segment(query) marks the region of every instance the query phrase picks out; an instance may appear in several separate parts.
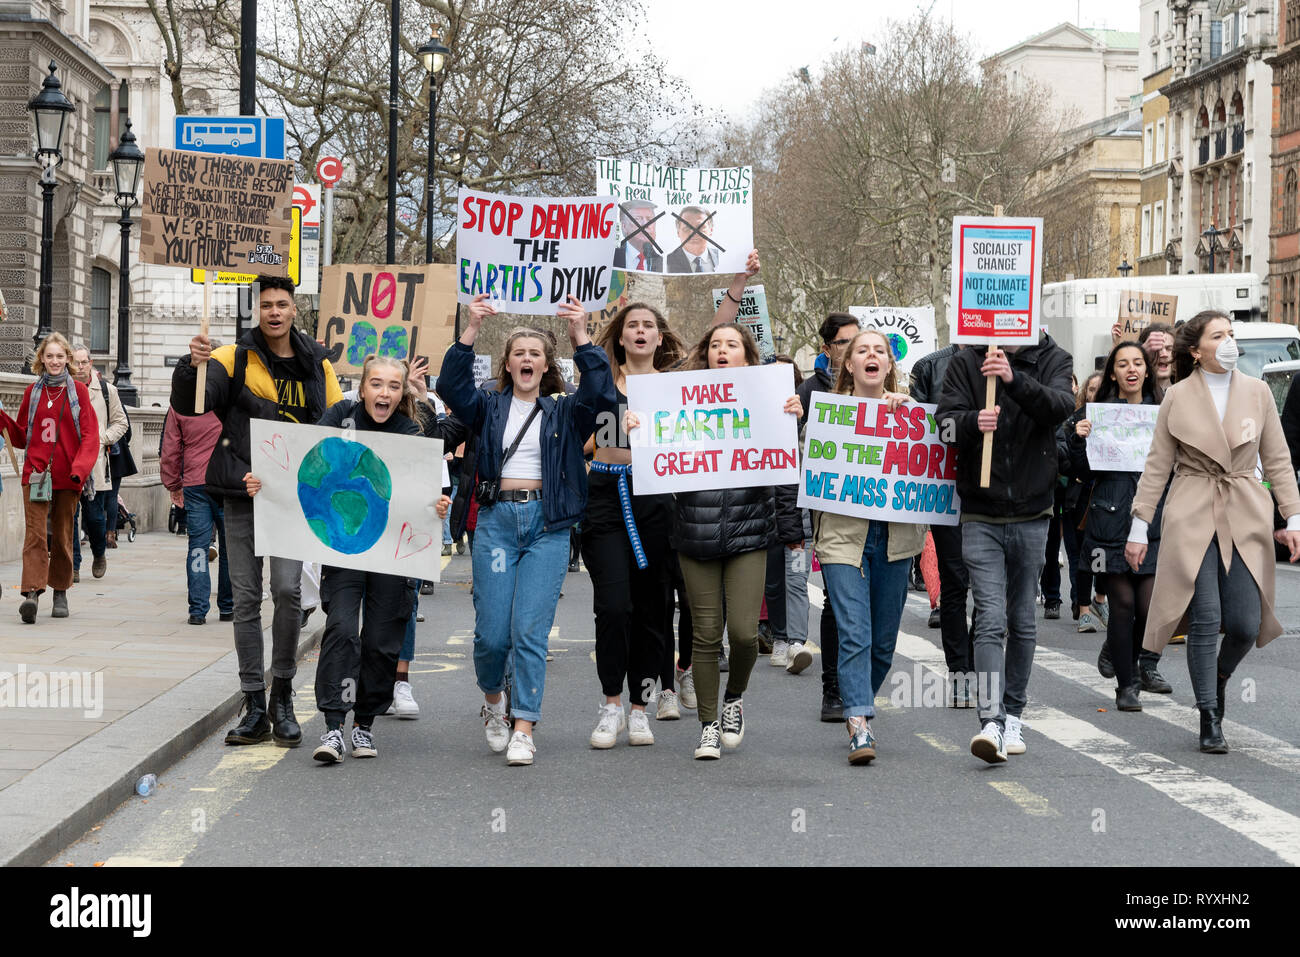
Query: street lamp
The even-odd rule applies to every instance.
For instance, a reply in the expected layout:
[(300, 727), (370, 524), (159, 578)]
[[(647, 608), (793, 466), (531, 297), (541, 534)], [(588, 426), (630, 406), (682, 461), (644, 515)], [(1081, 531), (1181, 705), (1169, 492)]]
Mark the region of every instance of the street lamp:
[(1121, 277), (1126, 279), (1133, 270), (1134, 267), (1128, 262), (1125, 256), (1123, 260), (1117, 269)]
[(433, 262), (434, 230), (433, 222), (436, 148), (436, 118), (439, 87), (439, 77), (450, 55), (450, 50), (442, 44), (436, 27), (431, 27), (431, 38), (417, 50), (417, 54), (428, 74), (429, 90), (429, 141), (426, 183), (427, 198), (425, 215), (426, 221), (426, 263)]
[[(74, 111), (74, 106), (61, 91), (61, 84), (55, 75), (57, 67), (51, 59), (41, 90), (26, 106), (33, 114), (37, 143), (36, 158), (43, 168), (40, 180), (43, 194), (43, 218), (42, 225), (38, 328), (34, 336), (34, 346), (39, 346), (40, 342), (52, 332), (52, 257), (53, 199), (56, 182), (56, 169), (62, 162), (61, 143), (69, 114)], [(30, 373), (30, 365), (25, 365), (25, 371)]]
[(774, 336), (774, 341), (776, 348), (777, 354), (784, 354), (784, 348), (785, 336), (779, 333)]
[(1215, 272), (1215, 255), (1217, 247), (1217, 237), (1220, 231), (1213, 225), (1201, 234), (1203, 238), (1207, 240), (1209, 251), (1209, 271), (1211, 275)]
[(124, 405), (139, 406), (138, 391), (132, 383), (129, 361), (130, 341), (130, 323), (129, 242), (132, 222), (130, 212), (137, 202), (137, 194), (145, 156), (138, 146), (131, 128), (132, 122), (128, 118), (117, 146), (108, 157), (113, 168), (116, 187), (115, 202), (123, 212), (119, 221), (121, 231), (118, 308), (117, 365), (114, 372), (114, 383)]

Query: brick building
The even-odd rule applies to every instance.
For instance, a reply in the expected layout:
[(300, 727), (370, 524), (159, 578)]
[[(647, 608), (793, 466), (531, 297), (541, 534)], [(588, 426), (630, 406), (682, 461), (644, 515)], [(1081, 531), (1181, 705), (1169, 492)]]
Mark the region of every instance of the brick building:
[(1300, 296), (1297, 285), (1300, 280), (1300, 225), (1297, 221), (1297, 178), (1300, 167), (1300, 0), (1280, 0), (1278, 53), (1269, 60), (1274, 79), (1272, 90), (1272, 166), (1271, 170), (1272, 226), (1270, 233), (1270, 299), (1276, 305), (1269, 317), (1275, 321), (1300, 324), (1297, 307)]

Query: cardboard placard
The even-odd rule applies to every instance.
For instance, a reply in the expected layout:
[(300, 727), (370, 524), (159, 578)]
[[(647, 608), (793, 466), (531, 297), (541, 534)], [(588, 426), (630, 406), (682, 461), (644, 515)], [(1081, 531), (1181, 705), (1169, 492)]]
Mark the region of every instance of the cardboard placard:
[(294, 166), (293, 162), (155, 148), (148, 148), (144, 168), (140, 260), (151, 264), (288, 277)]
[(938, 405), (907, 403), (891, 414), (882, 400), (815, 392), (810, 396), (798, 507), (872, 519), (914, 524), (955, 525), (959, 523), (960, 501), (956, 488), (956, 450), (942, 441), (934, 415)]
[(1177, 313), (1177, 296), (1166, 295), (1137, 291), (1125, 291), (1121, 293), (1118, 320), (1121, 332), (1120, 341), (1137, 341), (1142, 331), (1153, 322), (1163, 322), (1173, 327)]
[(454, 340), (457, 266), (447, 264), (412, 266), (389, 266), (365, 264), (330, 265), (322, 269), (322, 288), (318, 328), (337, 373), (359, 373), (366, 356), (371, 353), (403, 359), (428, 358), (430, 374), (437, 375), (446, 352)]

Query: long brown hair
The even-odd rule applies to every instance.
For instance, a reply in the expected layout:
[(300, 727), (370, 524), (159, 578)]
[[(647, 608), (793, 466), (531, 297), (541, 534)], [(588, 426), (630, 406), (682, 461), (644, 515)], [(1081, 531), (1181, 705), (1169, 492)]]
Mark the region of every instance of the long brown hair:
[(1076, 394), (1076, 402), (1075, 409), (1077, 410), (1083, 407), (1088, 401), (1086, 397), (1089, 383), (1102, 377), (1102, 370), (1095, 370), (1088, 375), (1080, 386)]
[(893, 354), (892, 346), (884, 332), (874, 327), (860, 330), (845, 347), (835, 388), (837, 394), (849, 395), (853, 394), (854, 382), (852, 373), (849, 367), (849, 360), (855, 349), (858, 339), (865, 335), (874, 335), (880, 338), (885, 345), (890, 365), (884, 381), (885, 392), (897, 392), (897, 366)]
[(614, 370), (626, 362), (626, 351), (621, 342), (624, 326), (629, 314), (636, 310), (646, 310), (654, 316), (661, 341), (653, 356), (653, 366), (658, 371), (666, 371), (678, 363), (686, 355), (686, 346), (658, 309), (644, 302), (633, 302), (621, 308), (598, 335), (595, 344), (605, 351)]
[(1120, 394), (1118, 382), (1114, 377), (1115, 364), (1119, 353), (1125, 349), (1137, 349), (1144, 359), (1144, 377), (1140, 395), (1144, 399), (1150, 395), (1158, 405), (1162, 400), (1164, 394), (1156, 379), (1155, 366), (1150, 357), (1150, 353), (1142, 346), (1136, 342), (1127, 340), (1116, 343), (1108, 355), (1101, 372), (1102, 380), (1094, 400), (1099, 403), (1118, 400)]
[(358, 391), (358, 396), (364, 407), (364, 398), (361, 393), (374, 366), (379, 365), (388, 366), (400, 370), (402, 381), (402, 396), (396, 410), (418, 424), (420, 420), (415, 399), (409, 388), (409, 366), (407, 361), (390, 356), (380, 356), (371, 353), (364, 361)]
[(1184, 380), (1192, 374), (1197, 364), (1191, 354), (1191, 349), (1197, 347), (1206, 327), (1214, 319), (1223, 319), (1231, 322), (1230, 317), (1222, 310), (1210, 309), (1198, 313), (1176, 329), (1174, 336), (1172, 381), (1177, 382)]
[(534, 338), (541, 342), (547, 369), (543, 374), (539, 386), (539, 395), (563, 394), (565, 391), (563, 379), (558, 367), (555, 344), (551, 338), (542, 330), (526, 327), (520, 327), (511, 331), (506, 341), (498, 367), (497, 378), (499, 392), (513, 391), (513, 382), (508, 370), (508, 360), (514, 344), (520, 338)]
[(761, 364), (760, 354), (752, 335), (746, 327), (736, 322), (731, 322), (710, 327), (692, 350), (686, 360), (685, 369), (693, 371), (708, 369), (708, 352), (713, 335), (721, 330), (734, 330), (740, 334), (747, 366), (757, 366)]

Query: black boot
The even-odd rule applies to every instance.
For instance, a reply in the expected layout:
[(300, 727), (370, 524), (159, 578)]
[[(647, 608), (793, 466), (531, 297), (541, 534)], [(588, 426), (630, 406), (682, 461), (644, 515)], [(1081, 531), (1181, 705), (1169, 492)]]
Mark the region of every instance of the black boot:
[(1225, 711), (1225, 703), (1227, 683), (1231, 676), (1229, 675), (1224, 675), (1216, 670), (1217, 677), (1216, 686), (1217, 708), (1217, 715), (1220, 722), (1222, 721)]
[(1205, 753), (1222, 754), (1228, 753), (1229, 748), (1223, 736), (1219, 717), (1215, 709), (1200, 709), (1200, 750)]
[(1135, 684), (1127, 687), (1119, 687), (1116, 691), (1116, 706), (1118, 711), (1140, 712), (1142, 708), (1139, 697), (1139, 685)]
[(820, 718), (821, 722), (838, 722), (843, 721), (843, 704), (837, 687), (832, 686), (824, 689), (821, 707)]
[(226, 745), (244, 745), (265, 742), (271, 735), (271, 728), (266, 709), (266, 692), (264, 691), (245, 692), (244, 719), (237, 727), (229, 731), (225, 739)]
[(1116, 674), (1113, 665), (1110, 655), (1108, 643), (1104, 641), (1097, 661), (1097, 668), (1102, 677), (1109, 679), (1114, 678)]
[(290, 680), (276, 677), (272, 681), (269, 705), (274, 741), (277, 746), (290, 748), (300, 746), (302, 739), (302, 733), (292, 706), (292, 689)]
[(1143, 660), (1139, 666), (1139, 670), (1141, 685), (1141, 690), (1152, 693), (1169, 694), (1173, 691), (1171, 684), (1159, 673), (1156, 662)]

